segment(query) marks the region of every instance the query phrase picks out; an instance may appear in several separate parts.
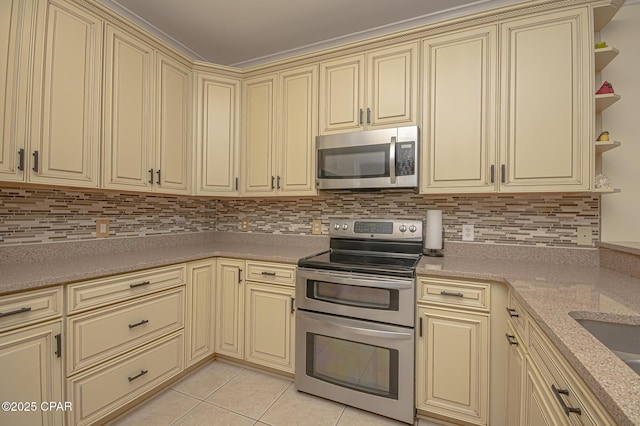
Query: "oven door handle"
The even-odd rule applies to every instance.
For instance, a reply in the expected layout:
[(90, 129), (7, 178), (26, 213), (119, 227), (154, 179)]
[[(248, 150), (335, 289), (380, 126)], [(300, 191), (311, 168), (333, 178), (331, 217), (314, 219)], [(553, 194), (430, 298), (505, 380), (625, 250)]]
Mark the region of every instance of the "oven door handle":
[(322, 281), (335, 284), (352, 285), (356, 286), (403, 290), (413, 288), (413, 280), (408, 280), (404, 281), (379, 278), (365, 279), (348, 277), (334, 273), (316, 272), (303, 271), (298, 270), (297, 276), (301, 279), (306, 280), (310, 279)]
[(385, 339), (404, 340), (409, 340), (413, 338), (413, 332), (400, 332), (385, 330), (375, 329), (376, 325), (373, 323), (368, 324), (367, 328), (357, 327), (347, 324), (338, 317), (332, 315), (330, 321), (321, 320), (318, 315), (306, 312), (303, 315), (309, 320), (319, 323), (324, 327), (330, 328), (335, 330), (339, 330), (352, 335), (356, 335), (373, 337)]

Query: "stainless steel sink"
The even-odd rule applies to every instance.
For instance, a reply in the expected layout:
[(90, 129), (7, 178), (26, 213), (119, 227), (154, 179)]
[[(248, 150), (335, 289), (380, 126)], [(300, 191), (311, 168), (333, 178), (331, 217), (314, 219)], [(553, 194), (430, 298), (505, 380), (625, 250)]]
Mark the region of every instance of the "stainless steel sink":
[(627, 364), (631, 368), (640, 376), (640, 325), (634, 325), (618, 323), (614, 323), (584, 319), (576, 319), (582, 326)]

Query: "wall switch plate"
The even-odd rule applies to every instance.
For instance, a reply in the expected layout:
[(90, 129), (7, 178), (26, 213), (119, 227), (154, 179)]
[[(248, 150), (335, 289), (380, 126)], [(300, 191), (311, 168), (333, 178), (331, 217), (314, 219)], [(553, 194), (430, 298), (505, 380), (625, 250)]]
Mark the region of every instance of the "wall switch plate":
[(322, 224), (321, 220), (313, 220), (312, 223), (312, 234), (317, 235), (322, 234)]
[(242, 218), (240, 224), (240, 229), (243, 231), (248, 231), (248, 219), (246, 218)]
[(109, 219), (96, 219), (96, 237), (99, 238), (105, 238), (109, 236)]
[(592, 246), (593, 244), (592, 231), (591, 227), (585, 226), (578, 226), (577, 229), (577, 246)]
[(474, 225), (462, 225), (462, 240), (465, 241), (474, 241)]

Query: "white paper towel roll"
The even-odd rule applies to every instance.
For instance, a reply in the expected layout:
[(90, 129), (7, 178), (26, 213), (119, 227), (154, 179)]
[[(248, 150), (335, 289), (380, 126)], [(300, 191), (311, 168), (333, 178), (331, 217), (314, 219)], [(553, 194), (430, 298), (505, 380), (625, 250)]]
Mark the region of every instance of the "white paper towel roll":
[(442, 220), (442, 210), (428, 210), (427, 213), (426, 233), (425, 248), (430, 249), (434, 249), (438, 250), (443, 248), (442, 245), (442, 235), (443, 231)]

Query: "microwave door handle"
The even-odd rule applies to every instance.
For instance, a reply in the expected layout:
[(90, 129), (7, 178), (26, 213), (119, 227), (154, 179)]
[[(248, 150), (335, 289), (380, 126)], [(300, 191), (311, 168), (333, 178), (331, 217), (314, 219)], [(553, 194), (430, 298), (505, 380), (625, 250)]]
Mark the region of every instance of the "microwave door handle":
[(396, 145), (397, 137), (392, 135), (390, 144), (389, 163), (390, 184), (396, 184), (396, 168), (395, 170), (396, 160), (395, 158), (396, 154)]

